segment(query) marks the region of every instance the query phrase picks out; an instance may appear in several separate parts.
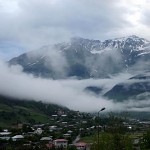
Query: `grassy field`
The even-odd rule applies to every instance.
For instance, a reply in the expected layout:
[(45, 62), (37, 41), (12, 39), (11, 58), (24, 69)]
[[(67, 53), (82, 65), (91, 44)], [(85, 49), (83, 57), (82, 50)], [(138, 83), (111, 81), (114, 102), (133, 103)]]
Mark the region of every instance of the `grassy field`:
[(58, 111), (58, 109), (65, 109), (63, 110), (67, 109), (53, 104), (44, 104), (41, 102), (30, 101), (20, 100), (13, 99), (0, 96), (0, 127), (6, 127), (20, 123), (34, 123), (32, 124), (41, 123), (49, 123), (51, 122), (50, 117), (54, 112)]

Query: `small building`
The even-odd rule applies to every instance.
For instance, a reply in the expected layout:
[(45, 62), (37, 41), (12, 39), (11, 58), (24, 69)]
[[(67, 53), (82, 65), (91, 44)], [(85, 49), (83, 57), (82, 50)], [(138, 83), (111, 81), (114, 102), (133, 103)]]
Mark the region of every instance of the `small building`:
[(3, 129), (3, 132), (8, 132), (8, 129)]
[(69, 125), (67, 126), (73, 128), (75, 126), (71, 124), (72, 125)]
[(83, 124), (87, 124), (87, 121), (82, 121)]
[(74, 131), (71, 130), (69, 130), (68, 133), (70, 134)]
[(62, 122), (63, 125), (66, 125), (68, 123), (66, 122)]
[(6, 140), (7, 141), (11, 139), (11, 137), (9, 136), (0, 136), (1, 141), (2, 140)]
[(34, 131), (34, 133), (39, 135), (42, 134), (43, 130), (40, 128), (36, 128), (38, 129)]
[(49, 143), (47, 145), (46, 143), (46, 147), (49, 149), (52, 149), (54, 147), (53, 143)]
[(76, 143), (75, 145), (77, 149), (78, 150), (86, 150), (88, 146), (88, 144), (84, 142), (78, 142), (80, 143)]
[(0, 139), (5, 140), (9, 140), (10, 138), (11, 132), (8, 132), (8, 130), (4, 130), (4, 132), (0, 132)]
[(53, 131), (57, 130), (57, 126), (53, 125), (54, 126), (49, 126), (49, 130), (52, 131)]
[(60, 116), (62, 117), (66, 117), (68, 116), (64, 114), (62, 115)]
[(52, 141), (52, 137), (43, 137), (39, 140), (42, 141)]
[(52, 115), (52, 117), (58, 117), (58, 115)]
[(12, 141), (16, 141), (24, 139), (24, 136), (22, 135), (16, 135), (12, 137)]
[(57, 139), (55, 140), (54, 141), (54, 146), (57, 148), (61, 148), (59, 147), (66, 148), (67, 148), (68, 144), (68, 140), (64, 139)]
[(11, 134), (11, 132), (5, 131), (4, 132), (0, 132), (0, 136), (7, 136)]
[(71, 137), (71, 134), (67, 133), (62, 135), (64, 136), (62, 137), (67, 138)]
[(23, 125), (24, 124), (20, 123), (18, 125), (17, 123), (17, 128), (20, 129), (22, 129)]
[(37, 133), (33, 132), (28, 132), (27, 135), (29, 136), (33, 136)]

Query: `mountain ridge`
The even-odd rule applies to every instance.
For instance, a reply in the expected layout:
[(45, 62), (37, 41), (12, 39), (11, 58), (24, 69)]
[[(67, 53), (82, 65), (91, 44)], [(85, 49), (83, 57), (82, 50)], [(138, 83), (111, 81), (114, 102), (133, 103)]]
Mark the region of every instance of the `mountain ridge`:
[(126, 70), (126, 71), (137, 63), (141, 61), (147, 62), (150, 57), (150, 42), (144, 38), (140, 38), (134, 35), (125, 37), (106, 40), (102, 42), (98, 40), (92, 40), (81, 38), (72, 38), (70, 43), (59, 43), (55, 45), (49, 46), (44, 46), (38, 50), (29, 52), (14, 58), (9, 61), (9, 65), (15, 65), (19, 64), (23, 67), (23, 71), (27, 73), (31, 73), (37, 76), (55, 78), (53, 79), (73, 77), (75, 76), (79, 78), (97, 78), (104, 77), (121, 72)]

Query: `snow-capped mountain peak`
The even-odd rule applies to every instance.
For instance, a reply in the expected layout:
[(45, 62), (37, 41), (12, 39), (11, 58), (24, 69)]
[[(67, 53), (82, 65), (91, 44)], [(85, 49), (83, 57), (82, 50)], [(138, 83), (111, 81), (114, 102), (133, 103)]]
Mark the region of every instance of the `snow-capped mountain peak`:
[[(37, 76), (43, 76), (57, 78), (64, 78), (64, 71), (66, 77), (71, 76), (76, 76), (84, 78), (95, 77), (100, 77), (107, 76), (110, 74), (119, 73), (120, 71), (127, 70), (136, 64), (141, 61), (148, 62), (150, 58), (150, 42), (144, 38), (140, 38), (134, 35), (125, 37), (112, 39), (103, 41), (86, 39), (77, 37), (78, 38), (72, 38), (69, 42), (65, 43), (61, 43), (51, 46), (45, 46), (36, 51), (27, 53), (13, 59), (8, 62), (11, 64), (19, 64), (23, 67), (25, 72), (29, 72), (34, 74)], [(60, 73), (63, 72), (63, 75)]]

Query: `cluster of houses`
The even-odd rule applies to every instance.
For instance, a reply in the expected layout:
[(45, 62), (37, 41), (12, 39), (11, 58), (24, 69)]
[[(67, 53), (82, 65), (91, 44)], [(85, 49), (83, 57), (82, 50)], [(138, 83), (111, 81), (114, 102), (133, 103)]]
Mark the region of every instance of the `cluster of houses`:
[[(64, 139), (57, 139), (52, 142), (54, 143), (49, 143), (48, 146), (49, 144), (49, 148), (53, 146), (56, 148), (62, 148), (60, 147), (65, 148), (69, 147), (68, 146), (68, 140)], [(84, 142), (79, 142), (71, 145), (74, 145), (77, 149), (78, 150), (84, 150), (88, 149), (89, 150), (90, 148), (89, 144), (88, 144)]]
[[(74, 146), (79, 150), (89, 150), (91, 146), (87, 143), (80, 141), (79, 134), (81, 137), (83, 132), (83, 136), (86, 136), (97, 133), (97, 128), (100, 128), (104, 133), (104, 130), (110, 127), (106, 125), (104, 126), (96, 125), (93, 116), (86, 115), (77, 113), (72, 115), (74, 117), (72, 118), (67, 115), (69, 114), (64, 114), (64, 112), (59, 111), (59, 114), (55, 114), (50, 117), (53, 123), (51, 124), (45, 125), (47, 124), (42, 124), (30, 126), (32, 129), (32, 131), (26, 132), (27, 133), (21, 132), (21, 134), (15, 134), (5, 129), (1, 132), (0, 133), (0, 139), (8, 141), (11, 140), (15, 143), (17, 141), (23, 141), (26, 137), (27, 136), (31, 136), (40, 137), (38, 142), (44, 144), (48, 149), (61, 147), (65, 149), (69, 146)], [(139, 134), (140, 131), (143, 132), (150, 127), (150, 122), (140, 122), (137, 120), (131, 120), (127, 122), (123, 122), (123, 124), (128, 130), (132, 132), (133, 135), (137, 130)], [(139, 148), (139, 141), (140, 137), (135, 137), (134, 142), (136, 147)], [(58, 133), (62, 135), (53, 137), (52, 133)], [(49, 127), (48, 128), (48, 134), (45, 134), (45, 126)], [(69, 140), (69, 139), (72, 139), (71, 144)], [(18, 126), (21, 128), (22, 130), (22, 126)], [(87, 135), (84, 134), (89, 134)]]
[[(73, 116), (77, 119), (73, 122), (75, 122), (75, 124), (72, 123), (73, 118), (71, 118), (69, 119), (68, 115), (65, 114), (61, 112), (60, 114), (56, 114), (51, 116), (50, 119), (51, 119), (53, 123), (51, 125), (43, 124), (29, 125), (32, 130), (27, 132), (23, 132), (23, 125), (18, 124), (20, 125), (17, 127), (21, 130), (20, 134), (17, 134), (13, 133), (13, 131), (5, 129), (1, 132), (0, 133), (0, 138), (1, 140), (10, 141), (10, 140), (14, 142), (12, 143), (16, 143), (18, 141), (23, 141), (23, 145), (31, 145), (31, 143), (26, 143), (24, 142), (27, 136), (28, 137), (40, 137), (38, 141), (38, 145), (40, 142), (40, 144), (45, 145), (48, 149), (61, 147), (65, 149), (66, 148), (69, 146), (75, 146), (77, 149), (82, 150), (82, 149), (85, 150), (89, 148), (89, 146), (88, 144), (83, 142), (79, 142), (79, 138), (76, 139), (76, 142), (74, 142), (77, 135), (78, 136), (83, 129), (83, 128), (80, 127), (80, 124), (87, 124), (86, 118), (85, 121), (77, 114)], [(45, 134), (45, 127), (47, 127), (49, 134)], [(55, 137), (52, 133), (56, 134), (59, 133), (59, 136)], [(72, 142), (70, 142), (70, 138), (71, 140)]]
[[(53, 140), (52, 137), (53, 136), (50, 136), (46, 137), (42, 137), (40, 140), (41, 143), (45, 143), (46, 147), (50, 149), (55, 147), (56, 148), (62, 148), (64, 149), (68, 147), (69, 146), (68, 140), (66, 138), (62, 139), (57, 139)], [(19, 141), (24, 139), (26, 137), (23, 135), (19, 135), (11, 136), (12, 133), (10, 132), (6, 129), (4, 129), (3, 132), (0, 132), (0, 138), (1, 140), (5, 140), (7, 141), (11, 139), (14, 142)], [(87, 143), (81, 142), (76, 142), (78, 143), (71, 144), (69, 145), (74, 145), (78, 150), (84, 150), (89, 149), (89, 145)], [(41, 128), (37, 128), (37, 130), (35, 130), (34, 134), (42, 134), (42, 130)], [(67, 137), (71, 135), (69, 134), (65, 136), (67, 136)], [(71, 130), (70, 133), (72, 132)]]

